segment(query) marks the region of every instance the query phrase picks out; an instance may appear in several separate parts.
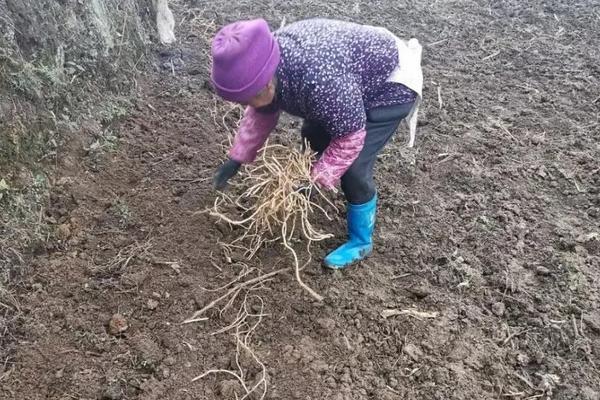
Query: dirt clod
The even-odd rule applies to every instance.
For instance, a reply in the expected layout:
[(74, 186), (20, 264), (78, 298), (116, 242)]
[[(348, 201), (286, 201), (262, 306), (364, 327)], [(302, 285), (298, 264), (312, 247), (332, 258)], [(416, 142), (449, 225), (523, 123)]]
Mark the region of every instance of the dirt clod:
[(551, 271), (547, 268), (543, 266), (540, 266), (536, 267), (536, 273), (539, 275), (543, 276), (547, 276), (551, 275)]
[(153, 339), (149, 337), (144, 335), (140, 335), (130, 339), (134, 346), (139, 357), (141, 363), (143, 367), (148, 367), (153, 370), (159, 363), (162, 359), (163, 355), (162, 351), (160, 347)]
[(172, 366), (175, 365), (176, 361), (175, 357), (169, 356), (164, 359), (164, 364), (168, 366)]
[(504, 315), (506, 308), (505, 304), (502, 302), (497, 302), (492, 305), (492, 311), (496, 316), (500, 317)]
[(583, 320), (588, 327), (596, 333), (600, 333), (600, 313), (599, 311), (595, 311), (588, 314), (584, 314), (583, 316)]
[(321, 329), (326, 330), (324, 331), (330, 332), (334, 330), (335, 328), (335, 322), (333, 319), (329, 318), (318, 318), (317, 323)]
[(60, 224), (56, 229), (56, 236), (58, 240), (64, 241), (68, 240), (71, 236), (71, 225), (67, 223), (63, 224)]
[(102, 394), (102, 400), (121, 400), (123, 396), (123, 392), (120, 384), (116, 383), (110, 385), (106, 388)]
[(408, 287), (408, 292), (414, 297), (417, 299), (421, 299), (425, 298), (431, 294), (431, 290), (428, 286), (424, 284), (420, 284), (420, 285), (413, 286), (409, 288)]
[(530, 362), (530, 358), (527, 354), (523, 353), (519, 353), (516, 358), (519, 365), (524, 367), (528, 365)]
[(159, 306), (159, 302), (157, 300), (153, 299), (148, 299), (146, 304), (148, 309), (150, 310), (154, 310)]
[(116, 336), (124, 333), (129, 327), (128, 322), (124, 316), (120, 314), (114, 314), (110, 320), (108, 325), (108, 329), (110, 334)]
[(230, 399), (239, 398), (242, 393), (243, 393), (243, 389), (239, 381), (234, 379), (224, 380), (219, 383), (218, 388), (219, 393), (222, 397), (226, 399)]
[(411, 343), (409, 343), (405, 345), (403, 349), (404, 353), (408, 355), (414, 362), (418, 362), (422, 359), (423, 355), (423, 354), (422, 350), (415, 345)]

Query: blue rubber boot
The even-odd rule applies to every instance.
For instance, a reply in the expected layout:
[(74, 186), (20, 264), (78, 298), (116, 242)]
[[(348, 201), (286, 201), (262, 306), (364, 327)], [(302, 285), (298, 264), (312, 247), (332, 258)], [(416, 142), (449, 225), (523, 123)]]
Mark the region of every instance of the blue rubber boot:
[(366, 203), (358, 205), (348, 204), (347, 211), (348, 237), (348, 241), (325, 257), (324, 263), (326, 267), (333, 269), (342, 269), (366, 257), (372, 252), (373, 246), (372, 236), (374, 228), (377, 204), (377, 195), (375, 195), (372, 200)]

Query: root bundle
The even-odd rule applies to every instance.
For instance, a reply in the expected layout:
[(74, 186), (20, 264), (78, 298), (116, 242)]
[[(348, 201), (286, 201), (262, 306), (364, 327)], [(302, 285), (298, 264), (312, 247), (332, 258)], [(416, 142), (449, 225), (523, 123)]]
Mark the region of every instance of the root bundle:
[[(290, 252), (293, 258), (296, 278), (301, 286), (317, 299), (322, 301), (322, 297), (304, 283), (299, 273), (310, 261), (310, 247), (313, 242), (324, 240), (332, 236), (314, 227), (310, 220), (320, 217), (332, 219), (326, 210), (315, 201), (318, 197), (335, 208), (319, 187), (311, 181), (310, 171), (314, 156), (311, 152), (292, 149), (281, 145), (270, 145), (263, 149), (255, 165), (246, 167), (243, 179), (237, 186), (240, 190), (236, 198), (223, 193), (215, 202), (210, 214), (217, 218), (241, 229), (242, 235), (223, 247), (231, 249), (242, 249), (247, 259), (251, 259), (265, 243), (278, 242)], [(305, 241), (308, 259), (301, 267), (299, 258), (293, 247), (293, 242)], [(223, 210), (233, 208), (242, 211), (239, 217), (231, 217)]]

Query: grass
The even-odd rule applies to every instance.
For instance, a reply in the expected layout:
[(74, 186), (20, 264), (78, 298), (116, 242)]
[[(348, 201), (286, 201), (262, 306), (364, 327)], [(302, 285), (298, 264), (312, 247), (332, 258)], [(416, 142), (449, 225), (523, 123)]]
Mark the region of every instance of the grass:
[(89, 153), (97, 154), (101, 154), (107, 152), (112, 152), (118, 148), (119, 140), (118, 136), (111, 130), (104, 130), (100, 135), (87, 149)]
[[(36, 174), (31, 173), (27, 178), (28, 182), (21, 187), (12, 187), (10, 182), (2, 177), (0, 188), (0, 219), (2, 223), (0, 239), (0, 259), (9, 260), (13, 259), (14, 255), (32, 248), (46, 241), (50, 232), (43, 219), (43, 210), (49, 185), (46, 175), (40, 172)], [(5, 275), (3, 280), (8, 281), (6, 274), (10, 274), (12, 268), (0, 268), (0, 273)], [(22, 260), (22, 256), (18, 255), (17, 258)]]
[(117, 217), (121, 226), (126, 226), (131, 219), (132, 213), (128, 205), (120, 199), (118, 199), (112, 204), (111, 209), (112, 213)]
[[(11, 342), (15, 339), (11, 332), (20, 324), (23, 316), (15, 289), (25, 273), (27, 254), (38, 248), (43, 247), (50, 234), (49, 228), (42, 220), (43, 206), (48, 188), (48, 182), (45, 175), (41, 173), (27, 175), (28, 183), (25, 187), (13, 187), (10, 179), (0, 178), (0, 363), (10, 366), (10, 360)], [(0, 378), (3, 373), (9, 373), (0, 369)]]

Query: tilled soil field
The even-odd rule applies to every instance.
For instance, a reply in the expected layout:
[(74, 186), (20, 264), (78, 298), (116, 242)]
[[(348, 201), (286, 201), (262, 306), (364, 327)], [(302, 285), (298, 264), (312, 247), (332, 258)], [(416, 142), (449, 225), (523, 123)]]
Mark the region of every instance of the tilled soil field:
[[(591, 0), (557, 1), (296, 1), (233, 1), (225, 2), (180, 1), (173, 6), (178, 22), (178, 46), (157, 51), (153, 68), (139, 82), (140, 93), (133, 115), (113, 130), (119, 140), (108, 142), (105, 128), (91, 125), (70, 140), (62, 155), (44, 218), (56, 225), (56, 236), (32, 259), (27, 278), (16, 294), (22, 321), (11, 342), (11, 356), (0, 368), (0, 399), (241, 399), (246, 392), (235, 376), (222, 371), (191, 382), (193, 378), (214, 368), (240, 373), (248, 390), (259, 385), (249, 398), (286, 399), (440, 399), (559, 399), (600, 400), (600, 117), (600, 3)], [(214, 204), (211, 173), (224, 157), (228, 134), (239, 112), (217, 100), (208, 86), (207, 40), (216, 27), (236, 19), (263, 16), (274, 26), (313, 16), (332, 17), (385, 26), (401, 37), (418, 37), (424, 48), (425, 100), (415, 149), (406, 149), (407, 127), (401, 128), (376, 165), (381, 202), (374, 255), (358, 265), (336, 274), (323, 270), (318, 260), (342, 241), (346, 231), (342, 213), (333, 224), (321, 220), (320, 227), (337, 235), (313, 248), (314, 261), (302, 272), (306, 282), (326, 298), (318, 303), (299, 287), (291, 272), (280, 274), (256, 288), (245, 287), (228, 307), (227, 298), (202, 315), (208, 319), (182, 325), (193, 313), (229, 291), (226, 285), (251, 268), (242, 281), (292, 265), (289, 253), (277, 245), (266, 246), (250, 263), (235, 254), (224, 254), (221, 245), (239, 234), (202, 211)], [(243, 348), (236, 352), (235, 329), (219, 332), (233, 323), (245, 297), (248, 325), (258, 324), (246, 343), (256, 357)], [(296, 145), (298, 121), (286, 120), (275, 140)]]

